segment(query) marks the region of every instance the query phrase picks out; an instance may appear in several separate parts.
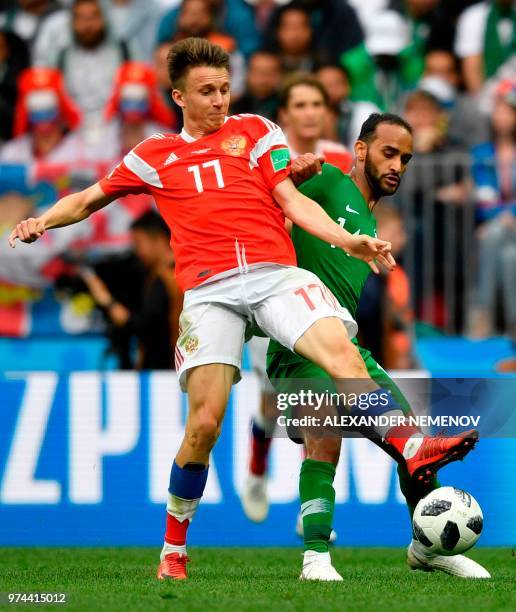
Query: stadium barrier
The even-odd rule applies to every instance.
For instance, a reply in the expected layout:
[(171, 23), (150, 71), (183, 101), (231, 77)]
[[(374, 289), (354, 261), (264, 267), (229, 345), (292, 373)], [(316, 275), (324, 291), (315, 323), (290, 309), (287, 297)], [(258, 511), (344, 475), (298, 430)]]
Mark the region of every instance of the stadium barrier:
[(472, 157), (463, 153), (448, 152), (415, 156), (401, 184), (395, 200), (401, 211), (406, 225), (408, 240), (403, 256), (403, 263), (409, 277), (412, 291), (412, 301), (419, 318), (452, 334), (465, 333), (467, 323), (467, 310), (471, 303), (476, 283), (474, 263), (476, 250), (475, 225), (476, 207), (474, 202), (471, 175)]

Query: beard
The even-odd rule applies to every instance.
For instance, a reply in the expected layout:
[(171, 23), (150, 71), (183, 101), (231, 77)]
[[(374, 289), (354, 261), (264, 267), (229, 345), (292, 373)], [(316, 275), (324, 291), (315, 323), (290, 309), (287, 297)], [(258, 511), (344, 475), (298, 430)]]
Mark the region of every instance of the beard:
[[(399, 186), (399, 181), (397, 185), (390, 185), (383, 182), (387, 176), (393, 176), (393, 173), (381, 175), (376, 167), (372, 162), (368, 154), (366, 154), (364, 172), (369, 185), (371, 187), (373, 194), (376, 198), (392, 195), (396, 192)], [(401, 176), (397, 175), (399, 179)]]
[(106, 31), (103, 29), (93, 33), (89, 33), (85, 35), (79, 35), (76, 33), (74, 33), (74, 39), (77, 44), (82, 47), (88, 50), (93, 50), (100, 46), (103, 42), (106, 36)]

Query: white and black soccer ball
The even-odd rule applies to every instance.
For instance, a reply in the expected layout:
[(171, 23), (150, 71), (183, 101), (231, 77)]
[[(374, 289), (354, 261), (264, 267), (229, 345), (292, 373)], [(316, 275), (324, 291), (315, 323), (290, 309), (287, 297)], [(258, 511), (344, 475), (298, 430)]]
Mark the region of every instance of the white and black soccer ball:
[(476, 543), (481, 533), (483, 526), (483, 514), (478, 502), (468, 493), (458, 488), (447, 486), (432, 491), (417, 504), (413, 518), (413, 535), (428, 551), (436, 554), (449, 556), (463, 553)]

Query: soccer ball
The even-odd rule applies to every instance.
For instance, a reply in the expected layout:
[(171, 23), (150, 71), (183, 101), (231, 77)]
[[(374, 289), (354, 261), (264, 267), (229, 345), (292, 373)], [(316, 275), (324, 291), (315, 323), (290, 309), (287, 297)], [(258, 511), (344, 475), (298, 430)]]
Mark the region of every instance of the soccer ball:
[(468, 493), (460, 489), (448, 486), (436, 489), (420, 500), (415, 509), (413, 520), (413, 535), (428, 551), (436, 554), (449, 556), (463, 553), (474, 545), (478, 539), (483, 527), (483, 514), (477, 501)]

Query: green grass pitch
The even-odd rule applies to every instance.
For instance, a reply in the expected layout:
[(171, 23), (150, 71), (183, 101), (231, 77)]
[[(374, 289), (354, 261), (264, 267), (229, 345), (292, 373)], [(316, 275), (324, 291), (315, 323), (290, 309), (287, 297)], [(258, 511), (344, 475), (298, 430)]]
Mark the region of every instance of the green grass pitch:
[(379, 610), (449, 612), (454, 611), (516, 610), (516, 557), (510, 548), (479, 548), (471, 551), (471, 557), (485, 565), (494, 576), (491, 580), (481, 581), (464, 580), (441, 574), (410, 571), (405, 565), (405, 549), (383, 548), (367, 548), (356, 549), (336, 547), (332, 553), (334, 565), (343, 574), (344, 582), (329, 584), (300, 582), (298, 578), (301, 562), (300, 549), (256, 548), (192, 548), (189, 552), (193, 562), (189, 564), (190, 580), (183, 582), (158, 582), (155, 578), (158, 549), (138, 548), (0, 548), (0, 592), (66, 592), (68, 596), (67, 606), (4, 606), (13, 609), (57, 609), (101, 612), (113, 610), (135, 611), (154, 610), (195, 611), (228, 610), (232, 612), (281, 610), (334, 611)]

